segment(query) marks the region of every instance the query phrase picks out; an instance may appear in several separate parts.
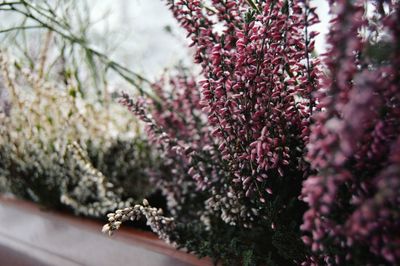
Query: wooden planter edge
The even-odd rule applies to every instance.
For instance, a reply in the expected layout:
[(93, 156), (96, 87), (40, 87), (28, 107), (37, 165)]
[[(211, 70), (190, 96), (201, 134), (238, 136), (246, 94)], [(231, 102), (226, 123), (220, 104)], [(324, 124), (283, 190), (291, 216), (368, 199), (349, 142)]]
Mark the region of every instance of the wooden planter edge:
[[(123, 245), (129, 247), (139, 247), (171, 258), (184, 264), (200, 266), (205, 265), (212, 265), (211, 259), (207, 258), (199, 259), (193, 255), (176, 249), (159, 239), (152, 233), (138, 230), (138, 229), (122, 227), (111, 239), (118, 242)], [(74, 216), (72, 214), (64, 213), (53, 210), (43, 210), (34, 203), (1, 195), (0, 196), (0, 204), (4, 207), (10, 208), (24, 212), (28, 215), (32, 215), (38, 217), (58, 223), (65, 224), (78, 228), (85, 231), (101, 235), (102, 222), (86, 218)], [(7, 226), (0, 221), (2, 227)], [(171, 265), (166, 262), (165, 265)]]

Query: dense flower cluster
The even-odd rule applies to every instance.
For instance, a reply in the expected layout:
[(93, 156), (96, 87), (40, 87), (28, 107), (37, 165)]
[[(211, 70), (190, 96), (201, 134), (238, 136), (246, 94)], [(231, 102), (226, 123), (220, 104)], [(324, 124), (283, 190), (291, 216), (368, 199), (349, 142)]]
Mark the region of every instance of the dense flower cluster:
[(59, 180), (62, 193), (60, 199), (61, 203), (65, 204), (73, 209), (75, 213), (90, 216), (94, 216), (98, 217), (105, 214), (107, 211), (120, 207), (128, 206), (133, 203), (133, 199), (129, 198), (125, 201), (121, 201), (121, 195), (114, 189), (114, 185), (108, 181), (106, 177), (98, 170), (93, 166), (84, 150), (79, 145), (76, 141), (72, 143), (68, 145), (68, 151), (72, 154), (72, 158), (76, 164), (75, 167), (79, 169), (79, 174), (70, 177), (72, 180), (67, 179)]
[[(195, 51), (195, 62), (201, 65), (202, 80), (198, 81), (181, 68), (178, 74), (161, 80), (153, 86), (159, 101), (140, 99), (134, 102), (124, 93), (122, 101), (135, 115), (145, 122), (149, 138), (160, 150), (164, 159), (165, 169), (155, 174), (153, 179), (166, 196), (177, 226), (173, 239), (179, 245), (188, 247), (198, 253), (217, 257), (222, 255), (228, 261), (252, 252), (256, 262), (294, 263), (302, 261), (304, 253), (300, 239), (299, 226), (304, 209), (303, 203), (298, 199), (304, 175), (308, 168), (303, 156), (305, 146), (308, 141), (308, 131), (313, 105), (312, 93), (316, 86), (318, 75), (317, 62), (309, 56), (314, 47), (313, 38), (315, 34), (307, 28), (318, 21), (315, 10), (309, 7), (307, 2), (268, 1), (249, 6), (248, 1), (212, 1), (205, 3), (198, 1), (167, 1), (175, 16), (191, 37)], [(235, 241), (246, 243), (250, 239), (261, 244), (256, 249), (243, 245), (231, 250), (227, 247)], [(229, 231), (235, 233), (230, 240), (218, 237)], [(184, 239), (194, 227), (197, 233), (192, 239)], [(202, 253), (206, 239), (211, 239), (209, 249)], [(273, 254), (268, 258), (263, 256), (268, 252)], [(181, 227), (186, 222), (191, 226)], [(196, 238), (201, 238), (195, 247)]]
[[(76, 213), (89, 216), (101, 216), (112, 210), (132, 204), (132, 198), (147, 196), (151, 190), (144, 168), (152, 164), (152, 155), (147, 144), (139, 137), (132, 137), (135, 123), (133, 119), (123, 119), (126, 110), (116, 104), (111, 105), (108, 110), (82, 98), (76, 92), (76, 79), (69, 79), (66, 86), (49, 82), (35, 72), (9, 62), (5, 53), (0, 52), (0, 65), (2, 73), (1, 84), (7, 92), (7, 101), (10, 107), (0, 114), (0, 190), (10, 192), (16, 196), (32, 200), (49, 207), (60, 207), (67, 206)], [(113, 112), (112, 118), (108, 112)]]
[[(201, 86), (201, 102), (202, 110), (208, 117), (208, 121), (212, 131), (211, 135), (217, 140), (218, 150), (226, 164), (227, 176), (225, 182), (239, 198), (245, 198), (259, 204), (274, 198), (273, 193), (279, 193), (277, 185), (279, 179), (291, 178), (295, 182), (303, 176), (294, 176), (290, 171), (305, 169), (302, 154), (304, 145), (307, 140), (307, 133), (311, 110), (310, 96), (315, 86), (317, 72), (309, 53), (313, 48), (312, 33), (305, 39), (303, 32), (306, 24), (311, 25), (319, 20), (312, 9), (297, 1), (291, 3), (284, 1), (266, 1), (249, 8), (248, 1), (211, 1), (209, 8), (200, 1), (168, 1), (169, 5), (176, 18), (187, 31), (195, 48), (195, 62), (201, 65), (205, 79), (199, 82)], [(224, 196), (228, 194), (227, 190), (218, 192)], [(236, 214), (231, 219), (237, 220)]]
[[(398, 264), (400, 260), (399, 186), (400, 178), (399, 166), (400, 104), (400, 23), (400, 5), (398, 1), (335, 1), (331, 1), (331, 10), (334, 17), (328, 39), (330, 48), (325, 56), (325, 64), (329, 72), (317, 97), (320, 110), (315, 116), (316, 123), (311, 127), (310, 142), (308, 146), (308, 160), (316, 173), (305, 180), (302, 195), (311, 208), (305, 213), (302, 229), (309, 233), (303, 240), (309, 244), (318, 258), (329, 264), (344, 264), (345, 261), (357, 264), (376, 263), (387, 263)], [(366, 11), (366, 6), (370, 9), (369, 15)]]
[[(195, 175), (196, 170), (190, 169), (194, 149), (188, 145), (192, 142), (196, 143), (195, 138), (200, 142), (201, 137), (193, 132), (196, 128), (203, 128), (198, 125), (194, 126), (190, 123), (198, 123), (193, 121), (193, 115), (183, 116), (168, 107), (178, 108), (191, 98), (191, 96), (185, 100), (179, 97), (175, 100), (167, 100), (163, 98), (165, 95), (158, 93), (159, 98), (165, 100), (162, 107), (155, 102), (147, 102), (143, 99), (134, 102), (127, 94), (123, 93), (121, 101), (125, 106), (145, 123), (147, 135), (150, 140), (158, 149), (163, 159), (162, 165), (161, 169), (153, 169), (151, 176), (152, 181), (163, 193), (167, 199), (168, 208), (172, 215), (176, 215), (180, 211), (185, 203), (187, 195), (195, 193), (196, 189), (196, 184), (191, 175)], [(152, 116), (147, 112), (148, 104), (155, 108)], [(187, 134), (188, 130), (192, 130), (191, 135)], [(182, 138), (178, 140), (176, 136), (181, 136)], [(187, 110), (196, 110), (188, 108)], [(198, 147), (203, 148), (200, 144)], [(175, 96), (176, 89), (173, 94)], [(155, 89), (158, 86), (154, 85)]]
[[(206, 122), (206, 117), (201, 113), (200, 98), (200, 94), (194, 77), (190, 75), (186, 69), (180, 67), (176, 76), (170, 78), (164, 77), (152, 86), (158, 99), (162, 102), (162, 106), (153, 100), (147, 103), (151, 110), (151, 115), (153, 122), (147, 125), (148, 136), (153, 143), (156, 143), (164, 159), (163, 164), (163, 171), (155, 174), (151, 180), (159, 187), (160, 187), (167, 199), (168, 206), (172, 214), (176, 214), (183, 205), (187, 194), (191, 194), (196, 190), (204, 190), (211, 181), (216, 178), (216, 174), (212, 164), (203, 161), (205, 157), (208, 160), (219, 160), (212, 155), (212, 150), (215, 145), (210, 135)], [(165, 148), (165, 144), (171, 144), (173, 145)], [(158, 127), (158, 131), (153, 130)]]
[[(324, 56), (325, 77), (319, 74), (319, 61), (310, 56), (314, 46), (313, 39), (317, 33), (308, 31), (319, 20), (308, 1), (172, 1), (167, 2), (174, 15), (191, 38), (195, 62), (201, 66), (201, 81), (193, 78), (182, 69), (174, 78), (160, 80), (153, 88), (161, 102), (139, 100), (136, 104), (125, 94), (122, 102), (147, 124), (149, 137), (162, 151), (167, 171), (156, 174), (153, 179), (167, 197), (177, 226), (173, 239), (181, 245), (190, 247), (199, 254), (219, 256), (211, 252), (202, 253), (199, 247), (193, 246), (197, 236), (191, 235), (190, 244), (176, 234), (187, 234), (178, 230), (180, 222), (199, 220), (201, 240), (210, 239), (212, 249), (230, 243), (212, 238), (235, 227), (236, 233), (233, 241), (246, 241), (243, 234), (262, 231), (259, 235), (273, 255), (269, 258), (255, 258), (256, 262), (279, 263), (300, 263), (303, 259), (304, 264), (379, 263), (397, 263), (399, 258), (399, 198), (399, 135), (400, 131), (399, 64), (399, 3), (395, 1), (330, 1), (333, 18), (328, 40), (331, 47)], [(310, 257), (295, 240), (300, 236), (298, 215), (303, 216), (303, 242), (311, 247)], [(308, 210), (298, 200), (299, 195), (309, 206)], [(293, 253), (293, 245), (298, 245), (300, 255)], [(257, 236), (251, 236), (252, 243), (259, 243)]]

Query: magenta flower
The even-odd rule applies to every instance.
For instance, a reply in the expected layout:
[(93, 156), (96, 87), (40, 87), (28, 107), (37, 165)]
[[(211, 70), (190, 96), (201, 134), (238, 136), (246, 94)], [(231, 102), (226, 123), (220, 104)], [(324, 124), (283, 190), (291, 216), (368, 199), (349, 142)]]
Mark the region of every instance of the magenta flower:
[[(310, 234), (303, 239), (320, 258), (330, 264), (341, 264), (351, 261), (355, 263), (398, 263), (400, 259), (399, 246), (400, 240), (398, 216), (399, 194), (398, 184), (400, 180), (399, 164), (397, 158), (400, 130), (399, 116), (400, 112), (399, 61), (399, 4), (388, 1), (376, 1), (374, 14), (370, 19), (364, 15), (365, 1), (337, 1), (330, 6), (334, 16), (329, 36), (330, 49), (325, 56), (325, 63), (329, 71), (318, 96), (320, 110), (314, 117), (316, 122), (311, 128), (310, 142), (308, 146), (308, 159), (316, 174), (311, 176), (304, 182), (302, 195), (311, 208), (304, 214), (303, 230)], [(387, 58), (377, 58), (377, 52), (371, 53), (372, 48), (388, 44)], [(332, 253), (327, 251), (338, 247), (342, 252)], [(381, 39), (374, 36), (378, 33), (382, 35)], [(364, 35), (358, 34), (364, 28)]]

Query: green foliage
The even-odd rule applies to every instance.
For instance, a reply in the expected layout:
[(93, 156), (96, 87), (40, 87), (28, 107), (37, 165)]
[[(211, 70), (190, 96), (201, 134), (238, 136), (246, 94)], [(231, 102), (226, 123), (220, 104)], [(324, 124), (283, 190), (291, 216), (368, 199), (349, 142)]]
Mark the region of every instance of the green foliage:
[(228, 225), (221, 220), (214, 220), (210, 231), (202, 223), (193, 221), (185, 224), (179, 222), (177, 225), (176, 235), (179, 236), (176, 240), (180, 247), (185, 247), (188, 251), (192, 252), (201, 257), (209, 256), (217, 262), (221, 262), (225, 265), (295, 265), (304, 259), (305, 248), (298, 235), (293, 234), (290, 230), (285, 230), (284, 228), (273, 230), (265, 226), (260, 226), (249, 229), (245, 229), (242, 227)]
[[(179, 248), (184, 248), (200, 257), (209, 257), (214, 259), (215, 263), (222, 263), (222, 265), (296, 265), (305, 260), (308, 250), (302, 242), (299, 227), (302, 221), (301, 214), (305, 207), (302, 202), (295, 200), (287, 206), (286, 210), (282, 212), (279, 208), (282, 203), (279, 198), (272, 202), (266, 203), (265, 212), (259, 215), (265, 219), (260, 219), (254, 223), (253, 227), (248, 228), (238, 225), (234, 226), (226, 223), (218, 216), (212, 214), (208, 215), (199, 202), (207, 198), (208, 191), (200, 192), (198, 191), (195, 196), (186, 199), (182, 205), (180, 211), (174, 216), (176, 219), (176, 229), (171, 238), (171, 240), (177, 243)], [(270, 220), (274, 221), (273, 226)], [(269, 215), (267, 219), (265, 215)]]
[(147, 171), (151, 164), (157, 164), (157, 162), (150, 152), (151, 148), (146, 140), (140, 136), (128, 139), (116, 139), (111, 142), (107, 143), (99, 148), (90, 141), (87, 146), (88, 155), (94, 167), (104, 174), (110, 182), (119, 186), (118, 190), (122, 197), (126, 199), (133, 196), (139, 200), (149, 195), (151, 191)]

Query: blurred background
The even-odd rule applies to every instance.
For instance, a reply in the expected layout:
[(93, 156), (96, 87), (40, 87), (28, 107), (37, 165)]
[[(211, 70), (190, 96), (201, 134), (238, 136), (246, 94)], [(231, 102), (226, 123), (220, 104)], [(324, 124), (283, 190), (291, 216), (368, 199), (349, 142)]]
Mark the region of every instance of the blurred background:
[[(71, 28), (79, 33), (81, 27), (85, 28), (83, 33), (89, 46), (106, 54), (115, 61), (150, 79), (154, 79), (166, 68), (170, 68), (181, 62), (187, 65), (191, 63), (191, 55), (187, 47), (188, 42), (183, 31), (179, 27), (162, 0), (109, 0), (97, 1), (93, 0), (79, 1), (74, 0), (66, 1), (52, 1), (47, 2), (61, 13), (70, 14), (66, 19), (72, 22)], [(327, 1), (321, 0), (310, 1), (317, 9), (321, 23), (315, 25), (314, 29), (322, 33), (316, 38), (316, 52), (321, 53), (326, 49), (324, 40), (329, 20)], [(3, 18), (0, 22), (0, 27), (4, 29), (19, 26), (25, 18), (15, 12), (8, 12), (0, 11)], [(44, 39), (40, 34), (43, 30), (30, 29), (28, 33), (33, 34), (29, 38), (30, 42), (29, 49), (39, 53), (38, 46), (33, 40), (40, 42)], [(10, 32), (9, 34), (3, 33), (0, 37), (9, 41), (13, 40), (15, 32)], [(118, 76), (112, 75), (112, 80), (116, 82), (110, 89), (121, 86)], [(9, 49), (16, 49), (12, 45)]]

